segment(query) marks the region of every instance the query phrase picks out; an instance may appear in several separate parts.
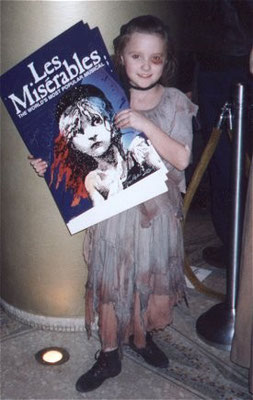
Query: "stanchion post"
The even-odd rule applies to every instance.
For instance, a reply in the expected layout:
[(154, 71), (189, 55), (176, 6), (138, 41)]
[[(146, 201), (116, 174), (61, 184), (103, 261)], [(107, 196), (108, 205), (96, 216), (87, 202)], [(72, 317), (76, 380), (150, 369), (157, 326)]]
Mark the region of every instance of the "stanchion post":
[(212, 346), (226, 350), (230, 350), (234, 333), (234, 329), (238, 284), (241, 244), (245, 195), (244, 175), (245, 157), (245, 144), (246, 94), (246, 90), (243, 84), (239, 83), (235, 86), (234, 104), (233, 143), (232, 180), (231, 229), (229, 257), (229, 264), (227, 267), (227, 285), (226, 302), (217, 304), (199, 317), (196, 323), (196, 331), (200, 338)]
[(238, 289), (238, 277), (240, 264), (241, 242), (243, 227), (243, 221), (246, 189), (245, 184), (245, 160), (246, 158), (245, 143), (246, 100), (245, 89), (241, 83), (236, 86), (236, 92), (234, 104), (234, 126), (233, 145), (232, 182), (232, 190), (231, 225), (230, 240), (229, 263), (227, 271), (227, 300), (229, 308), (235, 309)]

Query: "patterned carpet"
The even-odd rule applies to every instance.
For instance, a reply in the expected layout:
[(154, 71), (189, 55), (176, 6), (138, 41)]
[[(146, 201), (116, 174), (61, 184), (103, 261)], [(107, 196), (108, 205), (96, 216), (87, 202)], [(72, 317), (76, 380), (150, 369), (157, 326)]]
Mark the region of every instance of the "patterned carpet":
[[(158, 369), (149, 367), (153, 372), (162, 376), (166, 379), (183, 387), (203, 399), (222, 400), (253, 400), (248, 390), (248, 369), (243, 368), (231, 362), (230, 357), (230, 352), (222, 350), (207, 344), (200, 339), (196, 333), (195, 324), (199, 315), (208, 310), (219, 301), (210, 298), (194, 290), (188, 290), (188, 299), (189, 305), (182, 304), (175, 308), (174, 313), (174, 320), (172, 325), (163, 331), (154, 334), (154, 339), (160, 348), (164, 350), (170, 361), (168, 369)], [(129, 347), (125, 347), (125, 352), (129, 357), (147, 368), (147, 364), (135, 353)], [(222, 273), (213, 271), (210, 277), (210, 282), (221, 281)]]
[[(194, 393), (204, 399), (225, 400), (251, 400), (247, 387), (247, 371), (243, 370), (240, 371), (233, 366), (225, 362), (220, 358), (213, 355), (194, 341), (189, 339), (180, 332), (173, 328), (169, 328), (163, 333), (156, 334), (155, 338), (156, 342), (166, 353), (169, 356), (170, 364), (167, 370), (161, 369), (157, 369), (150, 367), (154, 372)], [(130, 358), (143, 365), (142, 358), (127, 347), (125, 351)]]

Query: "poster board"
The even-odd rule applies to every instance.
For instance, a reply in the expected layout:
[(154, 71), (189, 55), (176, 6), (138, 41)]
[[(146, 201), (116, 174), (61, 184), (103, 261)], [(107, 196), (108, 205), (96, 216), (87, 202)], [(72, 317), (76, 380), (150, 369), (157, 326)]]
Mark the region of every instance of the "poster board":
[(80, 21), (33, 53), (1, 76), (1, 97), (10, 115), (30, 154), (48, 162), (48, 168), (45, 174), (45, 180), (70, 233), (74, 234), (118, 213), (130, 208), (166, 191), (166, 169), (160, 158), (143, 133), (130, 129), (118, 130), (114, 124), (115, 114), (129, 107), (128, 99), (119, 81), (112, 62), (98, 28), (90, 29), (89, 25)]

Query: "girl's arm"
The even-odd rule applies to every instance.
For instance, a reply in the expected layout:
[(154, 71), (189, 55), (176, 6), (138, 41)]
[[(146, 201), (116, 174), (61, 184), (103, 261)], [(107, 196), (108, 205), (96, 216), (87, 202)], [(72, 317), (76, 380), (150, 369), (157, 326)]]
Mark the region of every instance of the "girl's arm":
[(190, 149), (169, 136), (162, 130), (151, 121), (147, 118), (141, 114), (131, 109), (127, 109), (118, 113), (115, 118), (115, 123), (117, 127), (122, 129), (127, 128), (133, 128), (141, 132), (144, 132), (162, 158), (168, 161), (172, 165), (179, 170), (184, 170), (188, 166), (190, 159)]
[(38, 176), (43, 177), (48, 167), (48, 166), (47, 162), (41, 159), (40, 158), (36, 159), (32, 156), (28, 156), (29, 161), (30, 159), (30, 164), (34, 169), (38, 175)]

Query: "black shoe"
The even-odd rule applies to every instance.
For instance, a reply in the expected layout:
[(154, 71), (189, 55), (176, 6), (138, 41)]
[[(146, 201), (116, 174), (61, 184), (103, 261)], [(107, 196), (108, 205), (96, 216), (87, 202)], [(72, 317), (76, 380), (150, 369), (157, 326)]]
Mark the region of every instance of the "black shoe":
[(216, 247), (210, 247), (203, 248), (202, 255), (203, 260), (209, 264), (218, 268), (224, 268), (225, 270), (227, 263), (227, 257), (226, 253), (225, 248), (224, 246)]
[(97, 360), (91, 369), (86, 373), (81, 376), (78, 380), (76, 384), (76, 390), (80, 392), (88, 392), (93, 390), (99, 387), (106, 379), (117, 376), (121, 371), (121, 362), (119, 356), (118, 349), (108, 352), (101, 351), (95, 355), (95, 359)]
[(167, 368), (169, 364), (169, 361), (167, 357), (158, 347), (153, 341), (150, 333), (146, 333), (146, 344), (145, 348), (140, 348), (140, 349), (135, 346), (133, 340), (134, 336), (130, 336), (129, 341), (129, 346), (136, 352), (142, 356), (147, 363), (155, 367), (163, 368)]

